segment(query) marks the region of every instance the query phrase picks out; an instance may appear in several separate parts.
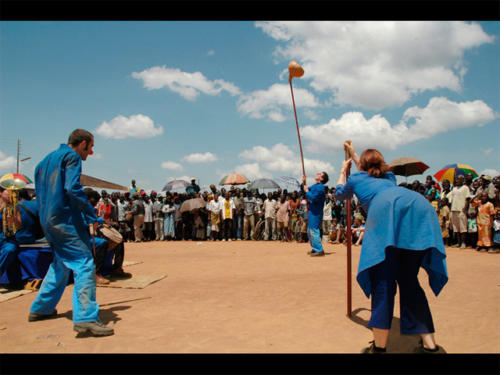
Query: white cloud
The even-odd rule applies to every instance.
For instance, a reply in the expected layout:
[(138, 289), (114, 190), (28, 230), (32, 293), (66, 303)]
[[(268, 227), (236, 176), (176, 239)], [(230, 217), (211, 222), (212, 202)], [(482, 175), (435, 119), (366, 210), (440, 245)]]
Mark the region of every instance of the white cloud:
[(481, 148), (481, 152), (482, 150), (483, 152), (486, 156), (490, 156), (494, 150), (495, 149), (491, 148), (485, 149)]
[(183, 169), (182, 165), (178, 163), (170, 161), (166, 161), (161, 163), (161, 167), (164, 169), (173, 170), (177, 170), (179, 171)]
[(379, 22), (358, 21), (312, 22), (257, 22), (255, 26), (260, 28), (268, 35), (281, 43), (274, 52), (279, 59), (296, 60), (304, 67), (305, 73), (302, 79), (311, 81), (311, 86), (318, 91), (332, 93), (336, 103), (371, 109), (379, 109), (402, 105), (413, 95), (423, 91), (444, 88), (459, 92), (466, 69), (462, 56), (469, 50), (494, 41), (494, 37), (485, 33), (479, 24), (463, 22), (414, 22)]
[(102, 155), (101, 153), (95, 153), (92, 155), (92, 159), (93, 158), (97, 160), (101, 160), (103, 156)]
[[(244, 115), (248, 115), (253, 118), (262, 118), (266, 117), (273, 121), (281, 122), (293, 117), (293, 107), (291, 94), (289, 85), (281, 84), (274, 84), (266, 90), (259, 90), (246, 94), (241, 95), (237, 104), (239, 112)], [(294, 94), (296, 107), (301, 107), (312, 108), (320, 106), (319, 102), (316, 99), (308, 90), (300, 88), (294, 88)]]
[(0, 152), (0, 171), (5, 172), (15, 172), (17, 163), (17, 159), (16, 158), (12, 156), (8, 156), (1, 151)]
[(219, 79), (211, 81), (206, 78), (201, 72), (196, 72), (192, 73), (184, 72), (179, 69), (168, 68), (165, 66), (156, 66), (145, 70), (141, 72), (133, 72), (131, 77), (142, 80), (144, 87), (150, 90), (159, 89), (166, 87), (179, 94), (186, 99), (193, 101), (202, 93), (209, 95), (216, 95), (223, 91), (228, 91), (232, 96), (240, 94), (240, 89), (232, 83)]
[(247, 177), (250, 181), (261, 178), (271, 178), (273, 177), (271, 173), (266, 171), (263, 171), (260, 166), (259, 163), (249, 163), (247, 164), (240, 165), (236, 167), (235, 168), (235, 172), (238, 173), (242, 174)]
[[(300, 153), (295, 153), (287, 146), (281, 143), (279, 143), (270, 148), (262, 146), (256, 146), (251, 149), (242, 151), (239, 156), (245, 159), (252, 160), (259, 163), (259, 168), (264, 168), (263, 175), (267, 170), (273, 174), (284, 174), (299, 177), (302, 175), (302, 165), (300, 159)], [(304, 164), (307, 176), (315, 175), (319, 171), (325, 171), (332, 174), (336, 169), (330, 163), (318, 160), (304, 158)], [(261, 171), (254, 166), (254, 171)]]
[(112, 119), (109, 123), (104, 121), (96, 130), (96, 133), (106, 138), (123, 139), (128, 137), (144, 139), (154, 137), (163, 134), (163, 127), (160, 126), (156, 127), (152, 119), (145, 115), (138, 114), (136, 115), (132, 115), (128, 118), (122, 115), (120, 115)]
[(493, 169), (486, 169), (480, 172), (479, 171), (479, 176), (483, 175), (487, 175), (491, 177), (495, 177), (499, 175), (500, 175), (500, 171)]
[(217, 156), (211, 153), (211, 152), (208, 152), (204, 153), (194, 153), (186, 156), (181, 159), (189, 163), (204, 163), (213, 162), (218, 160)]
[(207, 52), (207, 56), (211, 56), (215, 55), (215, 51), (214, 50), (210, 50)]
[(332, 119), (329, 123), (317, 126), (305, 126), (301, 131), (302, 137), (308, 141), (307, 150), (314, 152), (336, 151), (342, 149), (344, 140), (351, 139), (358, 150), (370, 147), (390, 149), (395, 149), (400, 146), (417, 140), (430, 138), (436, 134), (456, 129), (474, 126), (481, 126), (499, 117), (489, 106), (480, 100), (458, 103), (454, 102), (442, 97), (431, 98), (426, 108), (412, 107), (407, 109), (404, 113), (401, 121), (393, 127), (382, 115), (376, 115), (369, 119), (365, 118), (361, 112), (350, 112), (343, 114), (340, 119)]

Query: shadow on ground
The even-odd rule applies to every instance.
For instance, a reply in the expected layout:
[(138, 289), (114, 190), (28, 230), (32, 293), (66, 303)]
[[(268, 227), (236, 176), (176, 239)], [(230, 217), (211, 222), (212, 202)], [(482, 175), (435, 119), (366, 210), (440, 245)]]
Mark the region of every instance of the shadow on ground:
[[(415, 348), (417, 347), (420, 339), (420, 335), (404, 335), (400, 333), (400, 319), (396, 317), (393, 317), (392, 325), (389, 331), (387, 349), (387, 353), (413, 353)], [(359, 313), (363, 311), (371, 311), (365, 308), (358, 308), (353, 311), (350, 318), (353, 322), (363, 326), (370, 330), (372, 329), (368, 325), (368, 321), (359, 316)], [(447, 353), (441, 346), (438, 353)], [(366, 345), (360, 345), (360, 350), (370, 344), (366, 342)]]

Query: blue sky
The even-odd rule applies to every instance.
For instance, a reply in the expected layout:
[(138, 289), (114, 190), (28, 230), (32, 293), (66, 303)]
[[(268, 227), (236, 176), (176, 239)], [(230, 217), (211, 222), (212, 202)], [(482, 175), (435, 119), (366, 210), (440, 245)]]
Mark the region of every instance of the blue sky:
[(343, 157), (342, 142), (351, 138), (359, 152), (368, 147), (378, 148), (388, 161), (401, 156), (416, 156), (431, 167), (422, 175), (409, 177), (409, 182), (435, 173), (444, 165), (457, 162), (471, 165), (478, 173), (500, 174), (499, 142), (500, 108), (500, 22), (325, 22), (168, 21), (155, 22), (0, 22), (1, 79), (0, 84), (0, 173), (15, 172), (17, 139), (22, 139), (21, 158), (32, 157), (21, 165), (21, 172), (32, 178), (35, 166), (46, 154), (65, 142), (72, 129), (83, 128), (95, 133), (95, 153), (83, 165), (83, 173), (128, 186), (134, 177), (141, 188), (159, 190), (171, 179), (196, 177), (202, 186), (218, 182), (226, 173), (239, 172), (250, 178), (289, 176), (300, 177), (300, 156), (287, 72), (288, 62), (296, 59), (305, 69), (304, 77), (292, 80), (308, 178), (321, 169), (329, 172), (333, 185), (337, 179)]

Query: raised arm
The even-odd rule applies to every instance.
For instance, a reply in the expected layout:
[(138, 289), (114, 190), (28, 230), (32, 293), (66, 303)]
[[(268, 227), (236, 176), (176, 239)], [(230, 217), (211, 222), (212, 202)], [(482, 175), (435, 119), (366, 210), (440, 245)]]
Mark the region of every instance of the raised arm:
[(356, 152), (355, 153), (354, 147), (351, 140), (346, 140), (344, 143), (344, 149), (348, 152), (350, 157), (354, 162), (359, 170), (361, 170), (360, 163), (360, 159)]

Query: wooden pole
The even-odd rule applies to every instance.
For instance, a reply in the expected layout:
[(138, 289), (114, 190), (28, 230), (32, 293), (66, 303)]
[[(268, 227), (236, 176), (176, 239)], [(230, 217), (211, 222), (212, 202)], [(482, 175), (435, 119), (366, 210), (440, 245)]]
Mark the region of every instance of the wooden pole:
[[(351, 251), (352, 245), (352, 240), (351, 217), (351, 199), (346, 199), (346, 212), (347, 216), (346, 225), (347, 226), (346, 231), (347, 258), (347, 316), (351, 318), (352, 308), (352, 255)], [(349, 153), (346, 149), (345, 154), (345, 158), (347, 161), (350, 157)], [(350, 170), (346, 170), (346, 184), (350, 173)]]
[(305, 171), (303, 155), (302, 147), (301, 143), (301, 139), (299, 129), (297, 116), (294, 98), (292, 83), (292, 78), (290, 75), (289, 80), (291, 91), (293, 105), (295, 117), (297, 130), (299, 144), (301, 156), (302, 168), (303, 172), (303, 176), (306, 176)]

